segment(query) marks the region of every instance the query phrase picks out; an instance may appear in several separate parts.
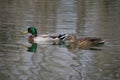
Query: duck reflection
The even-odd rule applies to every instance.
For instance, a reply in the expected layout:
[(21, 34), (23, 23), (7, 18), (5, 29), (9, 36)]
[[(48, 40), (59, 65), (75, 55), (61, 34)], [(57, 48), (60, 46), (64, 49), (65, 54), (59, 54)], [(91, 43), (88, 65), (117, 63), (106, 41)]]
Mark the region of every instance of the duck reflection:
[(29, 46), (27, 51), (30, 52), (36, 52), (37, 47), (37, 43), (32, 43), (32, 44), (30, 47)]
[(103, 50), (99, 47), (102, 45), (91, 46), (93, 45), (81, 45), (75, 43), (75, 42), (71, 42), (66, 45), (66, 46), (68, 50), (73, 52), (73, 51), (86, 50), (97, 50), (95, 51)]
[(30, 47), (26, 46), (24, 46), (28, 52), (36, 52), (37, 48), (37, 43), (32, 43)]

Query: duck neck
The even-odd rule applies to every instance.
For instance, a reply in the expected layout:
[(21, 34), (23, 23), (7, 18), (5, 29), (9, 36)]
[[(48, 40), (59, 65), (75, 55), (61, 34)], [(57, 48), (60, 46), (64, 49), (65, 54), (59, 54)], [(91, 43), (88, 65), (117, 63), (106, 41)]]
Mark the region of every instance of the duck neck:
[(34, 43), (34, 36), (29, 36), (28, 40), (29, 42), (30, 43)]
[(75, 42), (77, 40), (75, 39), (71, 39), (70, 42)]
[(35, 38), (37, 35), (37, 30), (35, 33), (31, 33)]
[(75, 35), (71, 35), (70, 43), (71, 42), (76, 42), (77, 39)]

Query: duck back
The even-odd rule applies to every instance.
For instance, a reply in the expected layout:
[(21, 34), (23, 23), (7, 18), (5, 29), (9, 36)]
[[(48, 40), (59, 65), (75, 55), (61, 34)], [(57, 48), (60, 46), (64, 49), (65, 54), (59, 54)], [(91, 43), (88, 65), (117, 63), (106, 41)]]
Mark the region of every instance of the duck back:
[(93, 45), (94, 46), (95, 45), (104, 44), (104, 42), (101, 38), (89, 37), (84, 37), (86, 38), (81, 38), (77, 40), (77, 44), (82, 45)]

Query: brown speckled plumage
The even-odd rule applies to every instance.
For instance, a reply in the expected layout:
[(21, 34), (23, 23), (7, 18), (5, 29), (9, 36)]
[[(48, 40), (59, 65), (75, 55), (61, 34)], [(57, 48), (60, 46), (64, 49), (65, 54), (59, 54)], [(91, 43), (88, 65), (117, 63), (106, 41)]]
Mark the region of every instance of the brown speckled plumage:
[(75, 43), (79, 46), (96, 46), (104, 43), (104, 42), (101, 38), (91, 37), (86, 37), (77, 39), (75, 35), (73, 34), (69, 34), (67, 38), (69, 42), (71, 42)]

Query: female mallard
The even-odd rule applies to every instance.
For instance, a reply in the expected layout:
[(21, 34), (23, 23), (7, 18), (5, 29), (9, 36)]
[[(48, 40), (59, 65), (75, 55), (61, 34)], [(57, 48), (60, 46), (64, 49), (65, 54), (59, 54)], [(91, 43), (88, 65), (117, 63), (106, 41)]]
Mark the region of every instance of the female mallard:
[(29, 36), (28, 41), (31, 43), (40, 43), (44, 44), (45, 41), (45, 43), (48, 42), (53, 42), (51, 43), (55, 44), (60, 41), (64, 40), (66, 37), (66, 35), (64, 34), (54, 35), (56, 34), (47, 34), (39, 35), (38, 37), (37, 32), (37, 31), (35, 27), (29, 27), (27, 31), (23, 32), (23, 34), (30, 33), (33, 35)]
[(77, 39), (75, 35), (73, 34), (69, 34), (67, 38), (67, 40), (71, 43), (76, 43), (76, 45), (80, 46), (78, 47), (82, 47), (85, 46), (83, 47), (90, 46), (97, 46), (101, 44), (104, 44), (104, 42), (101, 38), (91, 37), (86, 37)]

